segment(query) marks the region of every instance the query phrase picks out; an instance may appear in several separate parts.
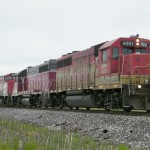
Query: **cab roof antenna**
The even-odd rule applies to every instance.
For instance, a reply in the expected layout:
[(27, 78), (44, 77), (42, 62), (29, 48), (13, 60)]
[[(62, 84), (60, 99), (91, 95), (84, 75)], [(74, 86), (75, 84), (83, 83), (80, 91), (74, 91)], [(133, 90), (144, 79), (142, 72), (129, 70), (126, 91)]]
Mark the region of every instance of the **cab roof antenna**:
[(130, 38), (139, 38), (139, 34), (135, 34), (137, 35), (131, 35)]

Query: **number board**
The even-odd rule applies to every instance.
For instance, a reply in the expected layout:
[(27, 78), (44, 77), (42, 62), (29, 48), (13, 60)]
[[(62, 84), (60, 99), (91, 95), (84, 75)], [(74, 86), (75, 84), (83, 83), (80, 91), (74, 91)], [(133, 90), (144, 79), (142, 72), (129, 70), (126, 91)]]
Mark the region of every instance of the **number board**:
[(122, 41), (122, 45), (124, 46), (128, 46), (131, 47), (129, 46), (133, 47), (135, 45), (133, 41)]
[(141, 42), (141, 47), (148, 47), (148, 43), (144, 42)]

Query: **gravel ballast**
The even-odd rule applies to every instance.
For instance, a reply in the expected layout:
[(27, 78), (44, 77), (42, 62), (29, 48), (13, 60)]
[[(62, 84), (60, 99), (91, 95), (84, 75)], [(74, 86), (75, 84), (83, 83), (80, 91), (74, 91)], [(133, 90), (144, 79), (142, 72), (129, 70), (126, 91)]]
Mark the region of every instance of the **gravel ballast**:
[(135, 116), (119, 115), (115, 115), (99, 113), (90, 113), (74, 112), (56, 111), (46, 110), (26, 109), (4, 108), (0, 108), (0, 118), (4, 118), (22, 121), (28, 123), (36, 124), (38, 125), (47, 127), (53, 130), (64, 130), (78, 133), (82, 135), (87, 135), (93, 137), (102, 141), (108, 141), (116, 144), (117, 143), (123, 143), (130, 146), (132, 148), (137, 149), (141, 149), (150, 148), (150, 118), (145, 116)]

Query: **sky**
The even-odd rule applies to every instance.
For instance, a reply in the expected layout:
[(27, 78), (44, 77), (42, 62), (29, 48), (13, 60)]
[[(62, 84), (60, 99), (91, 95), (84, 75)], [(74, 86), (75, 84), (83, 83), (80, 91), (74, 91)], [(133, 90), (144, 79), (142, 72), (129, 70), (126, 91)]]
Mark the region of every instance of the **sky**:
[(16, 73), (21, 71), (29, 66), (33, 66), (41, 64), (45, 61), (51, 59), (55, 59), (59, 58), (64, 54), (69, 53), (76, 50), (80, 51), (102, 42), (112, 40), (121, 37), (129, 37), (130, 35), (134, 35), (139, 34), (141, 38), (146, 38), (150, 39), (150, 0), (0, 0), (0, 72), (0, 76), (10, 73)]

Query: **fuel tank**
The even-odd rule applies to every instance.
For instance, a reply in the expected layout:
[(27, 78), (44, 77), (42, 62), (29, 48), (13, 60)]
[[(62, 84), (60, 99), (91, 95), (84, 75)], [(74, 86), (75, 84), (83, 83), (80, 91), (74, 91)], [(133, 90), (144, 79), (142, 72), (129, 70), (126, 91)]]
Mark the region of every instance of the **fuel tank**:
[(30, 106), (31, 105), (30, 102), (30, 97), (31, 99), (30, 95), (23, 95), (23, 98), (21, 100), (21, 104), (25, 106)]
[(92, 95), (84, 95), (86, 96), (82, 95), (75, 95), (71, 96), (71, 94), (69, 97), (69, 94), (66, 98), (66, 101), (68, 105), (68, 106), (73, 107), (96, 107), (96, 102), (94, 94), (90, 94)]

